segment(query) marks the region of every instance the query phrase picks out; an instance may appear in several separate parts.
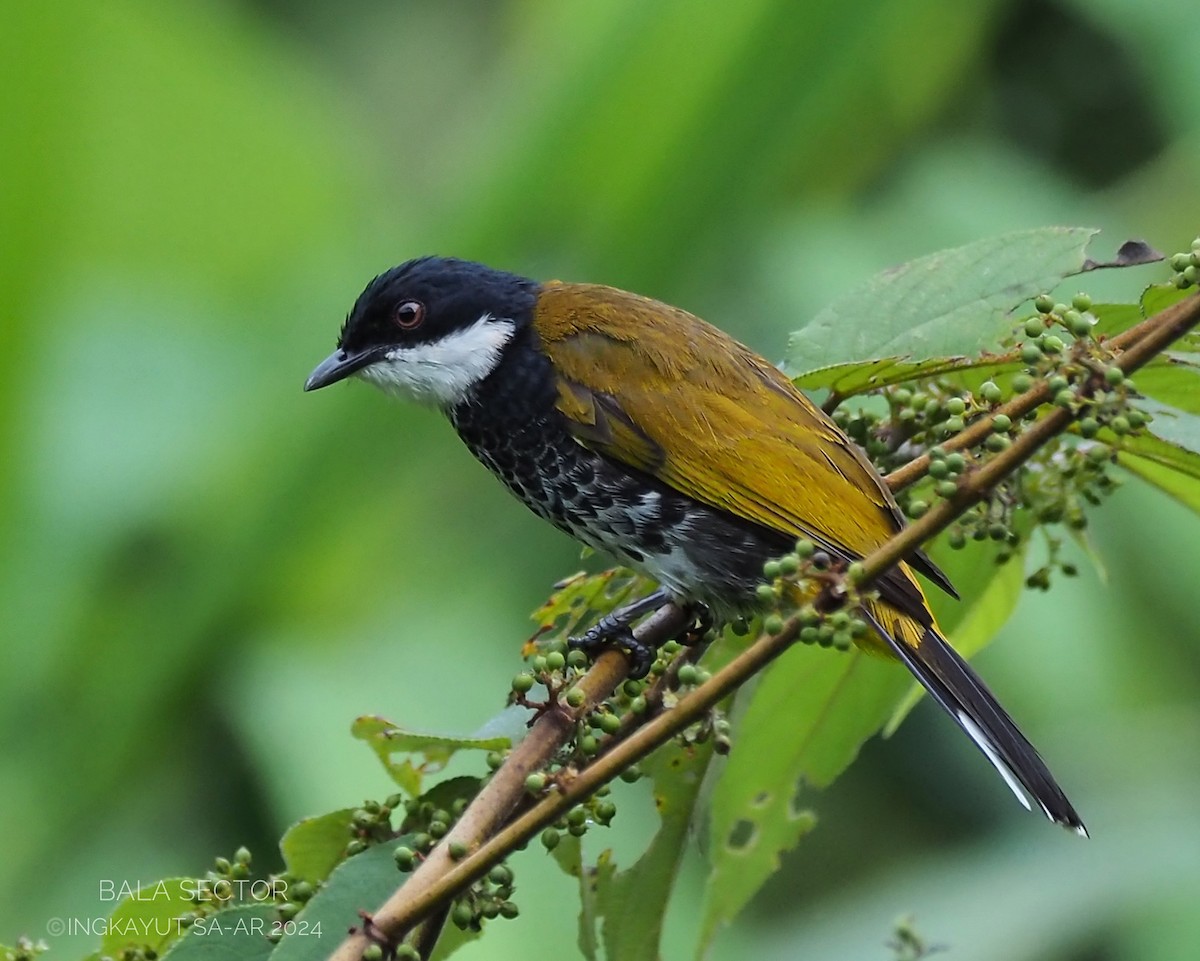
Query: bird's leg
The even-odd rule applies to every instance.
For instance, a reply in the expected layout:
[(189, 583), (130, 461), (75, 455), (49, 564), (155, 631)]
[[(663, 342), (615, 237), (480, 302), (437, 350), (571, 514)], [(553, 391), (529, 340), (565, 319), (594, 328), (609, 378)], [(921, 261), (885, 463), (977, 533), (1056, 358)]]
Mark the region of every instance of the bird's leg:
[(581, 650), (592, 657), (605, 649), (614, 647), (626, 652), (631, 662), (629, 677), (634, 680), (646, 676), (657, 652), (655, 647), (638, 640), (631, 628), (632, 623), (640, 617), (658, 609), (671, 601), (672, 597), (661, 588), (646, 596), (602, 617), (596, 624), (581, 636), (569, 639), (568, 644), (571, 649)]

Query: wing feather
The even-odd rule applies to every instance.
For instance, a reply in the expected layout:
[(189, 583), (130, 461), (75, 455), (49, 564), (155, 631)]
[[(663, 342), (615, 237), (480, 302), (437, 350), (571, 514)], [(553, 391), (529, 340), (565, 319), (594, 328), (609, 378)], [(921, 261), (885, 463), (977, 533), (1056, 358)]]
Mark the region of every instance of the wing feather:
[[(551, 283), (543, 286), (535, 325), (560, 376), (558, 409), (568, 418), (577, 440), (609, 457), (654, 476), (692, 498), (769, 529), (812, 539), (841, 557), (861, 558), (893, 535), (904, 523), (894, 499), (859, 449), (776, 368), (716, 328), (676, 308), (608, 287)], [(882, 584), (886, 599), (928, 623), (924, 597), (903, 566)], [(922, 554), (912, 561), (937, 573), (934, 579), (949, 584)]]

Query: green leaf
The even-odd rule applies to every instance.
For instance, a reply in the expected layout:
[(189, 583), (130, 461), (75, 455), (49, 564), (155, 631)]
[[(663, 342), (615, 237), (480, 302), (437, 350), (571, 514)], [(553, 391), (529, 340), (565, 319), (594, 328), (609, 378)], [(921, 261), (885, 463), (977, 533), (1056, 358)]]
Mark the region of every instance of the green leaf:
[(730, 922), (779, 865), (781, 853), (793, 847), (817, 822), (802, 796), (807, 786), (826, 787), (852, 762), (862, 743), (882, 726), (910, 679), (900, 666), (855, 650), (843, 654), (799, 645), (782, 656), (768, 671), (753, 691), (746, 710), (737, 725), (733, 748), (712, 792), (709, 847), (711, 868), (706, 887), (699, 950), (703, 954), (721, 927)]
[(608, 858), (602, 858), (590, 878), (603, 916), (602, 933), (606, 957), (623, 961), (657, 961), (666, 907), (688, 837), (688, 830), (699, 791), (711, 757), (711, 747), (708, 743), (683, 749), (672, 743), (658, 749), (642, 766), (654, 779), (653, 796), (661, 821), (659, 830), (645, 852), (632, 867), (614, 874)]
[(273, 904), (261, 902), (227, 909), (197, 920), (187, 931), (186, 935), (171, 948), (162, 961), (263, 961), (270, 956), (275, 947), (265, 936), (275, 928), (277, 917)]
[(126, 896), (111, 914), (101, 944), (100, 953), (112, 957), (118, 956), (123, 948), (130, 946), (149, 947), (161, 955), (167, 946), (179, 939), (185, 932), (178, 919), (192, 912), (196, 908), (191, 896), (197, 891), (198, 882), (191, 878), (169, 878), (150, 885), (140, 885)]
[(585, 868), (583, 864), (581, 839), (569, 834), (562, 837), (552, 853), (553, 858), (566, 874), (577, 879), (579, 885), (580, 903), (577, 944), (585, 961), (597, 961), (598, 955), (597, 927), (600, 919), (597, 890), (601, 884), (610, 885), (614, 869), (609, 851), (603, 852), (596, 868)]
[(288, 873), (297, 879), (315, 884), (324, 880), (343, 857), (351, 836), (350, 829), (355, 808), (346, 808), (318, 816), (305, 818), (290, 827), (281, 839), (280, 847)]
[[(377, 715), (368, 715), (357, 718), (350, 729), (353, 736), (368, 743), (395, 782), (412, 797), (420, 795), (422, 775), (440, 771), (454, 754), (461, 750), (503, 751), (509, 748), (512, 742), (508, 736), (459, 737), (418, 733), (404, 729)], [(395, 754), (418, 754), (424, 759), (416, 766), (408, 756), (398, 762), (392, 759)]]
[(1171, 496), (1194, 511), (1200, 513), (1200, 453), (1148, 433), (1144, 433), (1125, 440), (1123, 448), (1117, 451), (1117, 460), (1120, 465)]
[(977, 355), (981, 345), (995, 344), (1012, 329), (1012, 310), (1038, 293), (1053, 288), (1065, 278), (1097, 267), (1149, 262), (1156, 254), (1124, 248), (1116, 260), (1100, 264), (1086, 255), (1088, 244), (1098, 231), (1084, 228), (1046, 228), (1003, 235), (923, 257), (879, 274), (826, 308), (790, 338), (784, 368), (795, 375), (852, 363), (873, 362), (872, 371), (858, 370), (844, 382), (826, 374), (827, 385), (842, 393), (863, 389), (897, 363), (919, 363), (935, 357), (934, 363), (954, 365), (958, 359)]
[(550, 598), (533, 613), (532, 617), (539, 625), (538, 635), (547, 635), (546, 640), (566, 637), (579, 633), (601, 616), (628, 602), (651, 592), (655, 586), (653, 581), (626, 568), (618, 567), (593, 574), (581, 572), (559, 582)]
[(272, 961), (323, 961), (341, 941), (350, 927), (361, 924), (359, 910), (374, 911), (404, 880), (393, 859), (393, 852), (396, 847), (411, 842), (411, 836), (405, 835), (398, 839), (369, 847), (364, 851), (347, 859), (336, 868), (304, 908), (283, 931), (283, 936), (272, 954)]

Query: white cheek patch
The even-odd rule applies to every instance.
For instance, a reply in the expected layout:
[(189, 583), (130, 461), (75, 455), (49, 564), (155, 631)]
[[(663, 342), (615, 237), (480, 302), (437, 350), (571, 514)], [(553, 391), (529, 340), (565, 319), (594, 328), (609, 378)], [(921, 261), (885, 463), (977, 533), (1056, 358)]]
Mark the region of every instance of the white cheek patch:
[(355, 374), (389, 394), (428, 405), (450, 408), (464, 400), (471, 390), (495, 369), (505, 346), (516, 328), (511, 320), (494, 318), (487, 313), (473, 324), (429, 343), (393, 348), (380, 359)]

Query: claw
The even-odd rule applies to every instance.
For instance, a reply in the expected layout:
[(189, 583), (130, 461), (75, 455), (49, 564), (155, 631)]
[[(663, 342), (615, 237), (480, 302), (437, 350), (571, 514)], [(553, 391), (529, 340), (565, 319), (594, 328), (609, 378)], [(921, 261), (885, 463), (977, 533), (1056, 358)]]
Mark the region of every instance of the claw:
[(630, 627), (609, 615), (604, 618), (582, 636), (568, 639), (568, 645), (571, 649), (584, 651), (589, 657), (593, 658), (605, 649), (616, 648), (624, 652), (629, 657), (631, 664), (629, 675), (630, 679), (639, 679), (647, 675), (656, 655), (656, 648), (639, 640)]

